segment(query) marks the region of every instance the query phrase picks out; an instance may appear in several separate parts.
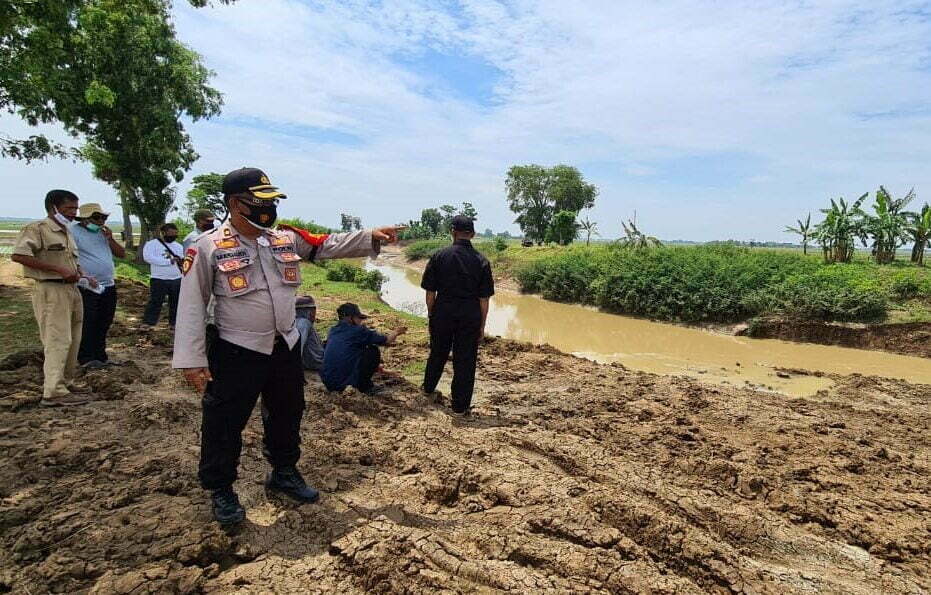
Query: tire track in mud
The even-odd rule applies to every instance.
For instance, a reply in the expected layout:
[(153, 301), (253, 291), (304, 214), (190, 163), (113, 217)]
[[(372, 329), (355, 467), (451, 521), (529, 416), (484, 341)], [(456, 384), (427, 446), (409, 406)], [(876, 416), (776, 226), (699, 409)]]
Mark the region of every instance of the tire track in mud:
[[(406, 382), (396, 382), (377, 401), (358, 394), (327, 394), (315, 380), (308, 384), (301, 470), (324, 493), (319, 505), (301, 507), (265, 492), (260, 420), (255, 416), (247, 428), (238, 489), (250, 513), (239, 533), (226, 535), (211, 522), (206, 496), (195, 479), (199, 439), (199, 403), (166, 368), (170, 338), (163, 330), (143, 337), (125, 320), (117, 337), (136, 364), (96, 381), (108, 400), (65, 411), (38, 409), (28, 400), (40, 370), (34, 356), (23, 355), (0, 374), (0, 468), (0, 587), (16, 591), (117, 593), (176, 592), (547, 592), (921, 593), (931, 589), (931, 412), (931, 387), (860, 377), (836, 377), (833, 389), (805, 399), (700, 385), (686, 379), (651, 376), (577, 359), (546, 348), (495, 340), (483, 347), (476, 418), (455, 421)], [(386, 353), (389, 368), (425, 355), (421, 346), (403, 345)]]

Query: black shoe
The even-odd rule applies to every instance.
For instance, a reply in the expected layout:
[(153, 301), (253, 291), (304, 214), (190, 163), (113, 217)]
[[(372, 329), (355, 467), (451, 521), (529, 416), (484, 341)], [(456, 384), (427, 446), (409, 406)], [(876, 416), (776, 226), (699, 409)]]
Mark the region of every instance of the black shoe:
[(239, 501), (238, 497), (231, 487), (214, 490), (211, 495), (213, 515), (217, 522), (222, 525), (234, 525), (242, 522), (245, 518), (245, 511)]
[(283, 467), (285, 468), (275, 469), (268, 475), (266, 482), (266, 487), (271, 490), (283, 493), (296, 500), (303, 503), (315, 503), (319, 498), (319, 492), (308, 486), (303, 478), (295, 467)]

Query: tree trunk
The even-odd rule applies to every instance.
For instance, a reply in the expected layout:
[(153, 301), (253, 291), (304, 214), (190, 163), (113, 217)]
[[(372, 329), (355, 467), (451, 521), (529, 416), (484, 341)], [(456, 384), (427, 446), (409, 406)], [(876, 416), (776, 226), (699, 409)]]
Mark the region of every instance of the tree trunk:
[(131, 218), (131, 214), (126, 196), (122, 188), (120, 191), (120, 203), (123, 216), (124, 247), (128, 250), (134, 250), (134, 245), (133, 230)]

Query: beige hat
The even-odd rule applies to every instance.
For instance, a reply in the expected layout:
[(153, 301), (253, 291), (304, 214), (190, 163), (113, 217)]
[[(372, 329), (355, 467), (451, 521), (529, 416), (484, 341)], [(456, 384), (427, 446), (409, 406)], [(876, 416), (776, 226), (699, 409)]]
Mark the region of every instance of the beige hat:
[(104, 215), (109, 216), (110, 213), (103, 210), (103, 209), (99, 203), (85, 203), (80, 205), (78, 214), (78, 218), (87, 218), (91, 217), (95, 213), (99, 213)]

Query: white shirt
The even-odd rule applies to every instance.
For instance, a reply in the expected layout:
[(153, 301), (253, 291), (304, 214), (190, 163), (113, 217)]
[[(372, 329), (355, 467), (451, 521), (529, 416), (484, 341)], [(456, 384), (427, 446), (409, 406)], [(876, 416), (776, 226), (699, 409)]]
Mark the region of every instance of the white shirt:
[[(159, 239), (152, 239), (147, 242), (143, 249), (143, 258), (150, 266), (150, 275), (152, 279), (170, 280), (181, 279), (182, 275), (179, 268), (169, 257), (168, 251)], [(177, 241), (166, 243), (177, 258), (183, 258), (183, 248)]]
[(186, 254), (187, 249), (195, 242), (198, 237), (204, 233), (195, 227), (195, 229), (185, 236), (182, 240), (183, 248)]

